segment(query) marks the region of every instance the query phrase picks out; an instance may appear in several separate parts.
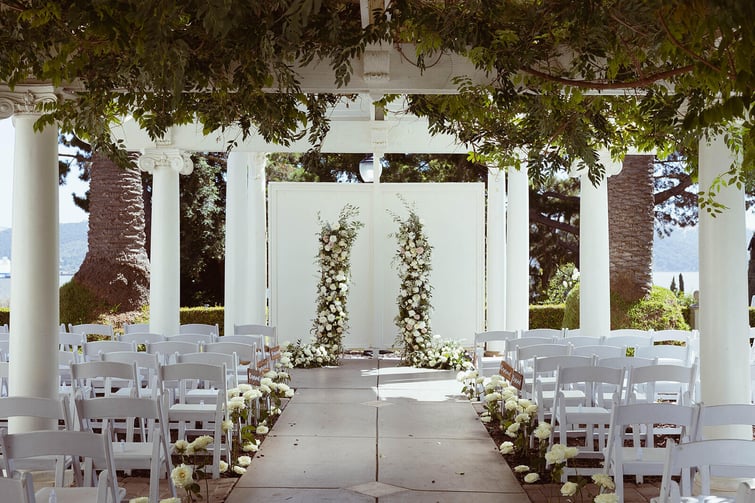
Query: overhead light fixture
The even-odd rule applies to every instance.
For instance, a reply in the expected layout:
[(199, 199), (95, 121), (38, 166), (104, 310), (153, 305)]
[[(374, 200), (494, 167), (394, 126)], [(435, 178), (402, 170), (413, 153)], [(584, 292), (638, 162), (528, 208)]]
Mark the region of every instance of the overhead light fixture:
[(359, 170), (362, 180), (366, 183), (379, 182), (382, 171), (382, 165), (379, 157), (376, 163), (374, 155), (368, 155), (359, 162)]

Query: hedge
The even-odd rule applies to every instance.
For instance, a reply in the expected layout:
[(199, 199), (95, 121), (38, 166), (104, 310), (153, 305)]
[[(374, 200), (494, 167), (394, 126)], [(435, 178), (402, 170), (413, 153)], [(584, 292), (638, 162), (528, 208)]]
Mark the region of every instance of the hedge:
[(530, 305), (529, 310), (529, 329), (546, 328), (561, 329), (564, 315), (564, 304), (557, 304), (555, 305)]
[(10, 320), (10, 313), (9, 308), (0, 308), (0, 325), (2, 325), (9, 324)]
[(206, 324), (213, 325), (218, 324), (221, 336), (224, 332), (224, 307), (220, 306), (214, 307), (184, 307), (180, 309), (180, 324)]

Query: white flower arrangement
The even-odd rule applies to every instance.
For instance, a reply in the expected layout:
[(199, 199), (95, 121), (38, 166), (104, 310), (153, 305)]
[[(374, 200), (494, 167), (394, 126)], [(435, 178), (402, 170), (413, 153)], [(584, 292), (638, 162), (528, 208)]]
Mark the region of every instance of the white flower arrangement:
[[(360, 209), (348, 203), (341, 211), (337, 222), (332, 224), (322, 221), (318, 212), (318, 220), (322, 227), (318, 235), (319, 248), (317, 257), (320, 273), (320, 278), (317, 288), (316, 315), (313, 321), (312, 333), (315, 339), (313, 344), (301, 347), (300, 351), (291, 345), (286, 349), (294, 356), (291, 360), (294, 366), (318, 367), (328, 365), (337, 365), (339, 357), (343, 351), (343, 338), (348, 330), (348, 318), (347, 301), (351, 276), (350, 263), (351, 251), (359, 230), (364, 224), (356, 219)], [(300, 361), (297, 365), (297, 354)]]
[(410, 214), (403, 220), (397, 215), (392, 215), (399, 228), (393, 236), (397, 239), (397, 249), (393, 264), (398, 273), (400, 281), (399, 294), (397, 298), (398, 313), (394, 320), (399, 332), (396, 345), (402, 348), (402, 357), (407, 364), (417, 367), (461, 370), (473, 367), (465, 350), (459, 342), (442, 340), (439, 335), (433, 335), (430, 321), (432, 290), (430, 279), (432, 256), (432, 248), (425, 233), (424, 224), (413, 208), (403, 201)]

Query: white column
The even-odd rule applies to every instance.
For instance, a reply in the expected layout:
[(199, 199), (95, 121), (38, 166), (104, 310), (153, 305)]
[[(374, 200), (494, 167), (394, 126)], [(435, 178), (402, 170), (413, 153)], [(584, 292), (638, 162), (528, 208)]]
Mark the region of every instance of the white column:
[(226, 200), (225, 298), (224, 334), (232, 334), (234, 324), (266, 324), (266, 252), (267, 248), (266, 229), (265, 171), (266, 153), (231, 152), (228, 157)]
[(586, 174), (581, 174), (580, 181), (580, 326), (583, 335), (594, 336), (606, 336), (610, 331), (610, 265), (607, 188), (607, 177), (619, 173), (623, 165), (612, 160), (607, 152), (601, 152), (601, 161), (606, 168), (605, 176), (597, 185), (593, 185)]
[(227, 164), (225, 244), (225, 289), (224, 334), (232, 334), (234, 324), (245, 324), (243, 307), (247, 288), (246, 281), (247, 275), (245, 257), (249, 240), (246, 223), (248, 196), (248, 171), (247, 154), (240, 152), (231, 152), (228, 156)]
[(178, 334), (180, 322), (180, 228), (179, 174), (190, 174), (194, 167), (189, 155), (174, 148), (147, 149), (139, 159), (139, 168), (153, 174), (151, 239), (150, 331), (168, 336)]
[(508, 188), (506, 257), (507, 261), (506, 284), (506, 312), (505, 321), (507, 330), (529, 330), (529, 262), (530, 258), (529, 241), (529, 182), (526, 164), (519, 169), (508, 168)]
[[(10, 347), (9, 394), (51, 398), (57, 398), (57, 344), (59, 329), (59, 225), (57, 146), (58, 132), (57, 126), (48, 126), (36, 133), (33, 126), (40, 115), (33, 110), (36, 103), (56, 99), (51, 89), (41, 93), (30, 90), (23, 94), (0, 92), (0, 119), (12, 116), (15, 129), (12, 214), (12, 269), (10, 309), (12, 313)], [(52, 428), (51, 420), (27, 418), (12, 418), (8, 424), (11, 433)]]
[(266, 177), (265, 172), (267, 160), (267, 153), (251, 153), (249, 157), (249, 166), (247, 174), (248, 197), (247, 212), (248, 237), (247, 256), (247, 283), (248, 287), (245, 295), (243, 316), (247, 317), (249, 321), (241, 319), (245, 323), (266, 324), (267, 312), (267, 243)]
[(505, 171), (499, 168), (489, 168), (487, 182), (487, 234), (486, 245), (487, 250), (486, 285), (487, 292), (486, 299), (486, 310), (487, 314), (486, 325), (486, 330), (505, 330), (506, 324), (506, 208)]
[[(700, 311), (700, 354), (701, 398), (706, 405), (750, 402), (749, 339), (747, 304), (747, 240), (745, 218), (744, 189), (733, 186), (723, 186), (715, 197), (715, 201), (727, 207), (715, 217), (702, 208), (699, 213)], [(699, 156), (699, 184), (701, 190), (708, 190), (715, 178), (727, 171), (735, 159), (735, 154), (728, 149), (722, 136), (717, 136), (709, 143), (704, 139), (700, 141)], [(726, 427), (716, 432), (730, 437), (753, 438), (750, 426), (744, 428), (738, 427)]]

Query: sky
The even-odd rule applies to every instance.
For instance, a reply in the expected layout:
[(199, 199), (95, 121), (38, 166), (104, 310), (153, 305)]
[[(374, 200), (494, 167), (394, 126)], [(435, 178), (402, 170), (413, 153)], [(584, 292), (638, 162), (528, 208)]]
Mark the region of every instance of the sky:
[[(12, 189), (14, 142), (14, 130), (11, 119), (0, 120), (0, 229), (11, 227), (12, 211)], [(79, 180), (77, 172), (71, 172), (67, 178), (66, 184), (61, 186), (59, 191), (60, 213), (60, 223), (73, 223), (87, 220), (88, 216), (85, 212), (74, 205), (71, 193), (74, 192), (82, 197), (88, 188), (88, 184)]]

